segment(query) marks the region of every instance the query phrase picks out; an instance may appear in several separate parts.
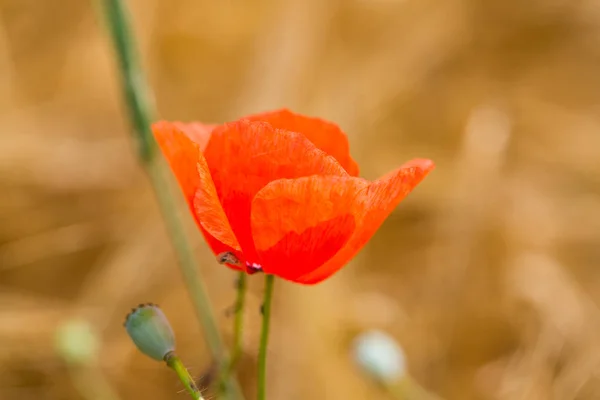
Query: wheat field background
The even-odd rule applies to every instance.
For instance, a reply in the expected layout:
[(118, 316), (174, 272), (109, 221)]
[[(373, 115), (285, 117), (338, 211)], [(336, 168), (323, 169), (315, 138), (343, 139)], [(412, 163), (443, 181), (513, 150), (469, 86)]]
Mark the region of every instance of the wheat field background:
[[(312, 288), (277, 282), (269, 360), (269, 397), (274, 400), (339, 399), (349, 400), (382, 399), (387, 395), (361, 374), (351, 360), (350, 349), (354, 335), (371, 328), (386, 330), (404, 346), (411, 374), (425, 387), (448, 400), (591, 400), (600, 398), (600, 6), (599, 0), (134, 0), (128, 2), (160, 118), (222, 122), (250, 113), (283, 107), (335, 121), (347, 132), (364, 177), (376, 178), (415, 156), (435, 159), (438, 168), (405, 200), (355, 260), (332, 279)], [(56, 331), (66, 320), (83, 319), (92, 324), (102, 344), (93, 376), (106, 378), (123, 400), (186, 398), (171, 371), (136, 352), (121, 326), (126, 312), (140, 302), (158, 302), (173, 322), (181, 356), (199, 378), (212, 365), (148, 183), (136, 160), (120, 94), (113, 53), (92, 2), (79, 0), (0, 0), (0, 400), (81, 399), (71, 372), (56, 350)], [(234, 301), (234, 274), (216, 263), (190, 220), (186, 220), (225, 339), (230, 340), (232, 322), (226, 311)], [(240, 379), (249, 400), (253, 398), (262, 278), (251, 277)]]

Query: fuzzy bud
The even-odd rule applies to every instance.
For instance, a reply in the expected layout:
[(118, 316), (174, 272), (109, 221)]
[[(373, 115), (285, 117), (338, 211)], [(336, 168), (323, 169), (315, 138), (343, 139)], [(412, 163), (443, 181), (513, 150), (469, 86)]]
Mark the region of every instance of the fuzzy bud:
[(167, 318), (160, 308), (156, 305), (151, 303), (141, 304), (129, 314), (128, 314), (124, 325), (128, 334), (136, 346), (141, 352), (158, 361), (164, 360), (164, 357), (175, 350), (175, 339), (173, 331)]

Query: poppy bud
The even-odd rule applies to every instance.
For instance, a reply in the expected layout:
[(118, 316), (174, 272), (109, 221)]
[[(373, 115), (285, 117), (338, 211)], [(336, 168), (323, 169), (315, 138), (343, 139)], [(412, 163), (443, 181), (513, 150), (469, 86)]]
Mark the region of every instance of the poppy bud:
[(56, 332), (55, 343), (57, 352), (63, 357), (65, 361), (71, 364), (89, 364), (94, 362), (98, 352), (99, 344), (98, 337), (90, 325), (86, 321), (80, 320), (70, 320), (60, 325)]
[(385, 383), (390, 383), (402, 379), (406, 373), (406, 362), (404, 353), (402, 349), (394, 339), (385, 333), (380, 331), (370, 331), (360, 335), (354, 342), (354, 356), (357, 363), (363, 370), (378, 380)]
[(141, 352), (158, 361), (163, 361), (166, 355), (167, 355), (175, 350), (175, 340), (173, 331), (168, 320), (165, 315), (159, 307), (151, 303), (141, 304), (136, 308), (132, 309), (131, 313), (127, 315), (126, 320), (124, 325), (128, 334), (136, 346)]

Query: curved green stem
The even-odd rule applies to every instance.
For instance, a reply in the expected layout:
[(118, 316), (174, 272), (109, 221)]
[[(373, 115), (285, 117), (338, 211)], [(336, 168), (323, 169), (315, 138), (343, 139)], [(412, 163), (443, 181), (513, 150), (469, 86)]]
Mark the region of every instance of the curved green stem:
[(266, 275), (265, 281), (264, 298), (262, 307), (263, 317), (259, 351), (258, 368), (258, 391), (257, 400), (266, 400), (266, 371), (267, 353), (269, 333), (272, 299), (275, 276), (271, 275)]
[(192, 376), (191, 376), (179, 357), (175, 353), (171, 353), (164, 357), (167, 364), (177, 375), (179, 379), (182, 383), (192, 398), (196, 400), (204, 400), (199, 389), (198, 389)]
[[(126, 8), (122, 0), (100, 0), (103, 8), (117, 58), (118, 65), (121, 76), (121, 84), (134, 134), (137, 140), (139, 158), (149, 177), (170, 238), (178, 259), (181, 271), (195, 307), (196, 312), (203, 328), (208, 346), (219, 365), (223, 366), (227, 357), (225, 346), (218, 330), (207, 293), (199, 272), (192, 249), (185, 235), (181, 220), (176, 210), (176, 204), (161, 157), (157, 157), (156, 144), (151, 131), (150, 122), (154, 117), (148, 89), (139, 64)], [(235, 380), (229, 379), (228, 389), (235, 399), (242, 399), (241, 391)]]

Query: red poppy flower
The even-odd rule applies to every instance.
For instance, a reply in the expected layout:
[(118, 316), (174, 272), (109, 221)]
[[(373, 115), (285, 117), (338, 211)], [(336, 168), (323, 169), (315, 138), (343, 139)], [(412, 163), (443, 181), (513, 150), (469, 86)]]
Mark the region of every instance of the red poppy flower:
[(232, 268), (249, 272), (263, 271), (291, 281), (307, 284), (319, 283), (343, 267), (362, 248), (397, 205), (434, 167), (433, 161), (417, 158), (373, 182), (358, 177), (358, 166), (350, 156), (347, 136), (335, 125), (323, 120), (295, 114), (286, 109), (247, 117), (238, 121), (216, 126), (197, 123), (159, 122), (153, 125), (153, 130), (159, 144), (181, 186), (193, 214), (208, 244), (216, 255), (229, 251), (239, 260), (239, 264), (227, 264)]

